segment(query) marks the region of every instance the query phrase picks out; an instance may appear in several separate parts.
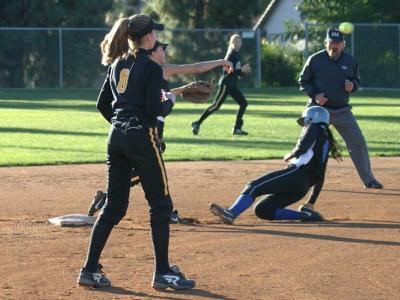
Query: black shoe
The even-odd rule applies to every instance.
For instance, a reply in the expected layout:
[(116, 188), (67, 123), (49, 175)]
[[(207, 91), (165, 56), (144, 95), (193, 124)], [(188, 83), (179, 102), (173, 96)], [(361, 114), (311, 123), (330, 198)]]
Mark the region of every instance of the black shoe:
[(211, 203), (209, 207), (211, 213), (218, 217), (222, 220), (224, 224), (228, 225), (232, 225), (234, 222), (235, 218), (227, 208), (222, 207), (215, 203)]
[(173, 210), (175, 211), (172, 211), (170, 217), (170, 222), (168, 223), (173, 224), (181, 224), (183, 223), (182, 219), (179, 215), (177, 210)]
[(99, 263), (99, 267), (97, 272), (91, 272), (83, 268), (80, 271), (80, 272), (79, 276), (77, 280), (77, 285), (81, 286), (98, 288), (96, 287), (109, 287), (111, 286), (111, 282), (106, 276), (105, 272), (102, 271), (102, 267)]
[(233, 129), (233, 130), (232, 134), (235, 135), (248, 135), (248, 132), (244, 131), (241, 129)]
[(321, 214), (314, 210), (303, 206), (301, 209), (300, 213), (301, 215), (301, 220), (304, 221), (324, 221), (324, 219)]
[(172, 265), (168, 273), (162, 275), (161, 273), (155, 272), (153, 278), (152, 287), (157, 290), (163, 290), (169, 288), (176, 290), (189, 289), (195, 287), (195, 280), (186, 279), (184, 274), (179, 270), (178, 266)]
[(364, 186), (367, 189), (383, 189), (383, 185), (375, 179), (373, 180)]
[(192, 132), (194, 135), (198, 135), (198, 134), (200, 127), (200, 123), (196, 121), (191, 123), (192, 128)]
[(95, 213), (103, 207), (107, 198), (107, 193), (105, 193), (101, 191), (97, 191), (91, 204), (88, 211), (88, 216), (93, 216), (94, 214)]
[(311, 203), (307, 203), (309, 202), (305, 203), (299, 207), (299, 211), (303, 211), (303, 210), (305, 211), (310, 210), (314, 211), (314, 205)]
[(135, 187), (134, 186), (139, 184), (140, 182), (140, 178), (138, 173), (136, 169), (132, 169), (131, 176), (131, 187)]
[(135, 187), (133, 186), (140, 184), (141, 181), (140, 180), (139, 176), (134, 176), (136, 177), (132, 177), (131, 180), (131, 187)]

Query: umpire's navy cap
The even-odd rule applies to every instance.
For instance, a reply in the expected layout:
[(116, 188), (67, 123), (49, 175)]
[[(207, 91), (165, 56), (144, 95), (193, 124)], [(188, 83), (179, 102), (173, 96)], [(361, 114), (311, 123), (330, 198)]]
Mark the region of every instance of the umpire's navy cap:
[(327, 29), (326, 40), (330, 41), (341, 42), (344, 40), (343, 33), (338, 30), (340, 29), (332, 28)]

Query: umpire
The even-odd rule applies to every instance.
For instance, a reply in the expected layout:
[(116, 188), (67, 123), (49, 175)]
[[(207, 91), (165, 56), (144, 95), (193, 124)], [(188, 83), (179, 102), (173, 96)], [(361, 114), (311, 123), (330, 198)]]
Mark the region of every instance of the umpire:
[(342, 137), (345, 142), (352, 160), (365, 187), (372, 189), (382, 189), (383, 185), (376, 180), (372, 172), (366, 142), (357, 122), (354, 117), (351, 110), (353, 108), (349, 104), (349, 94), (358, 90), (360, 83), (358, 64), (354, 57), (344, 52), (345, 43), (342, 32), (335, 28), (331, 28), (327, 30), (325, 42), (325, 49), (318, 52), (312, 55), (307, 59), (299, 78), (300, 90), (305, 91), (310, 98), (308, 104), (310, 106), (317, 105), (325, 107), (330, 112), (330, 122), (336, 129)]

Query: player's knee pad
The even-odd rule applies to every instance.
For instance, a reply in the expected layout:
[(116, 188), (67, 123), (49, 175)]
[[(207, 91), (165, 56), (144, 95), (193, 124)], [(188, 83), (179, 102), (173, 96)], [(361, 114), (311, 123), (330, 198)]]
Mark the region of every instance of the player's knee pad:
[(275, 210), (276, 209), (272, 207), (263, 202), (260, 202), (256, 204), (254, 208), (254, 212), (257, 217), (261, 219), (274, 220)]

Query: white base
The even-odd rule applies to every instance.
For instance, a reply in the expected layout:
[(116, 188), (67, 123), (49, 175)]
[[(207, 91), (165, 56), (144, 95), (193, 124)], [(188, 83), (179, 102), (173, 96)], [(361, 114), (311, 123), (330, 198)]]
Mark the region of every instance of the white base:
[(97, 218), (97, 217), (90, 216), (83, 214), (67, 214), (69, 215), (65, 215), (49, 219), (49, 222), (55, 225), (62, 226), (76, 227), (79, 226), (90, 226), (94, 224)]

